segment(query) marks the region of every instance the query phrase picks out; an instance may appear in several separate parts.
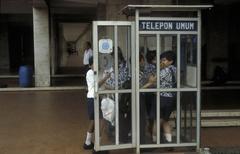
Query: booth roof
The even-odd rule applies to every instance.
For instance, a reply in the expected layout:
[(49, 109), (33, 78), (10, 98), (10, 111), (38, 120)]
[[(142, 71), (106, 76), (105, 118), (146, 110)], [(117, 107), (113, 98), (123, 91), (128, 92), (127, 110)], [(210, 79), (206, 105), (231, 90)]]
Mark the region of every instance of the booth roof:
[(214, 6), (212, 5), (128, 5), (119, 11), (128, 16), (134, 16), (135, 14), (135, 10), (140, 9), (138, 10), (154, 9), (156, 11), (196, 11), (204, 9), (210, 9)]

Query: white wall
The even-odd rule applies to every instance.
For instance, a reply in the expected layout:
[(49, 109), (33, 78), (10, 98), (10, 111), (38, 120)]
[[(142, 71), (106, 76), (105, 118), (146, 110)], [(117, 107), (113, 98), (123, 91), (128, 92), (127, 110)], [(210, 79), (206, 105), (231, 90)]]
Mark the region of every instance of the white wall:
[[(60, 56), (61, 58), (60, 63), (60, 67), (79, 67), (83, 66), (83, 55), (85, 46), (85, 42), (88, 41), (92, 42), (91, 35), (91, 28), (92, 28), (91, 24), (87, 23), (62, 23), (58, 26), (60, 26), (60, 43)], [(77, 53), (75, 54), (69, 55), (67, 51), (67, 42), (70, 42), (68, 41), (75, 42)]]

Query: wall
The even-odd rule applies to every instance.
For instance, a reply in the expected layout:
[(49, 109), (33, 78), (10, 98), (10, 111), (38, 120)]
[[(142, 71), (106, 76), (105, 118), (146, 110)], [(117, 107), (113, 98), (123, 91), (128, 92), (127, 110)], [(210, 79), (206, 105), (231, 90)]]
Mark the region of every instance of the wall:
[(91, 29), (92, 31), (92, 25), (90, 24), (86, 24), (86, 25), (82, 27), (84, 27), (84, 31), (82, 31), (82, 32), (79, 36), (79, 37), (76, 42), (76, 47), (78, 54), (78, 58), (79, 56), (78, 60), (79, 60), (78, 62), (78, 66), (83, 66), (83, 60), (84, 50), (86, 45), (86, 41), (92, 42), (92, 34)]
[(1, 29), (0, 27), (0, 72), (1, 74), (3, 70), (5, 73), (7, 69), (8, 72), (9, 68), (9, 55), (8, 40), (8, 28), (6, 23), (2, 23), (1, 21), (0, 25)]
[(62, 67), (66, 66), (67, 62), (67, 58), (68, 56), (66, 42), (63, 31), (63, 25), (61, 24), (59, 24), (59, 51), (58, 49), (59, 53), (58, 51), (60, 61), (59, 62), (59, 66)]
[(206, 47), (207, 53), (207, 60), (206, 58), (207, 67), (206, 72), (207, 70), (207, 78), (208, 80), (212, 78), (214, 70), (214, 68), (218, 65), (224, 68), (225, 71), (228, 71), (228, 61), (227, 63), (228, 57), (228, 31), (229, 27), (228, 25), (229, 23), (225, 21), (228, 17), (228, 12), (226, 8), (227, 7), (217, 7), (210, 11), (208, 15), (208, 19), (206, 24), (208, 25), (206, 28), (207, 34), (206, 39), (207, 49)]
[[(59, 31), (60, 37), (59, 46), (60, 44), (60, 56), (61, 58), (60, 63), (60, 67), (79, 67), (83, 66), (83, 55), (86, 41), (92, 41), (91, 36), (91, 28), (92, 28), (91, 24), (87, 23), (61, 23), (60, 25), (60, 29), (62, 30)], [(67, 42), (74, 42), (76, 47), (76, 53), (69, 55), (67, 51)]]
[(239, 37), (240, 31), (240, 24), (238, 19), (239, 17), (240, 9), (240, 3), (237, 5), (232, 5), (229, 9), (228, 17), (229, 29), (229, 35), (228, 42), (229, 40), (228, 49), (228, 56), (229, 66), (228, 64), (229, 70), (229, 80), (235, 80), (240, 81), (239, 60), (240, 62), (240, 41)]
[(1, 0), (0, 3), (0, 7), (1, 13), (16, 14), (21, 14), (32, 13), (32, 1), (28, 0)]

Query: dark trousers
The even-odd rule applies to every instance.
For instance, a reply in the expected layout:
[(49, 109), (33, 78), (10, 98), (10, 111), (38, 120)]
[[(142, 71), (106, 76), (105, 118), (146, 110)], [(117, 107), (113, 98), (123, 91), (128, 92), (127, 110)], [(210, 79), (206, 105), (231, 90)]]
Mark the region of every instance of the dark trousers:
[(139, 100), (140, 106), (140, 143), (143, 144), (146, 142), (146, 129), (145, 131), (146, 123), (146, 114), (147, 116), (146, 111), (145, 96), (144, 94), (140, 94), (140, 102)]
[(89, 65), (84, 65), (84, 73), (86, 77), (86, 74), (89, 69)]

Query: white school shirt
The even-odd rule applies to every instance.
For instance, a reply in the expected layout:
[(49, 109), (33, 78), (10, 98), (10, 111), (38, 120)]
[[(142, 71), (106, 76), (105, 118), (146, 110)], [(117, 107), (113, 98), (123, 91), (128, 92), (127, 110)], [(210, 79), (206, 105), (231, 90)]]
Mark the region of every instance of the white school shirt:
[(88, 65), (89, 63), (89, 59), (92, 55), (93, 57), (93, 52), (91, 48), (87, 49), (84, 51), (83, 63), (84, 65)]
[(86, 75), (86, 79), (88, 88), (87, 98), (94, 98), (94, 71), (91, 69), (89, 69)]

